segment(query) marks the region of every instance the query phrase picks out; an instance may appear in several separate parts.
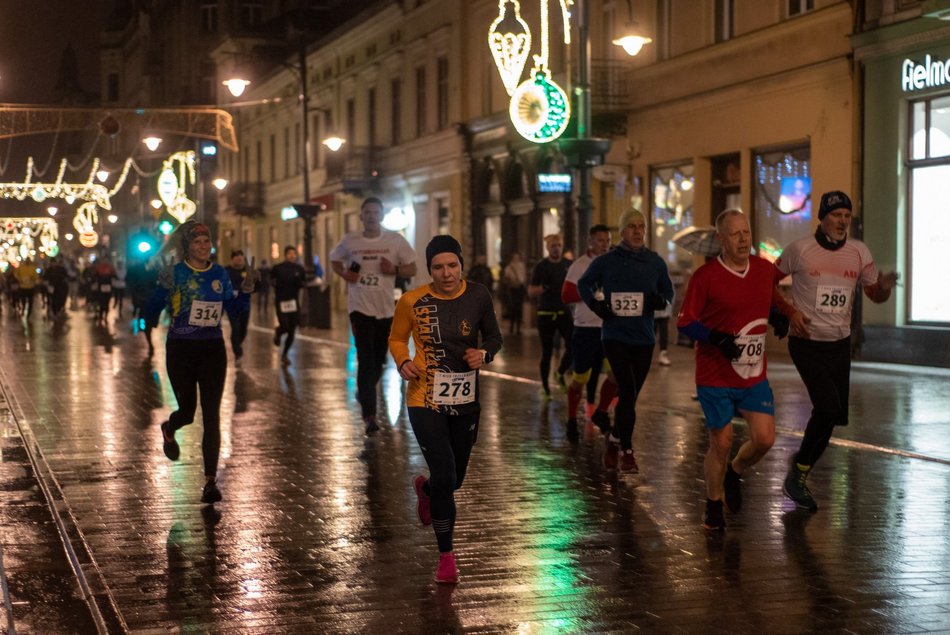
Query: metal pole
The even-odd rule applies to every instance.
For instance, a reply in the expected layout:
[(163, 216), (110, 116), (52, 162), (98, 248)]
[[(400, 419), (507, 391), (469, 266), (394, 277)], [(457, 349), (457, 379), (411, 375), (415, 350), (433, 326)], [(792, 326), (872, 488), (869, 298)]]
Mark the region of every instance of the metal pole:
[[(302, 32), (299, 39), (299, 58), (301, 90), (300, 94), (301, 104), (301, 131), (304, 143), (303, 162), (303, 205), (310, 205), (310, 145), (308, 121), (308, 88), (306, 50), (306, 39)], [(313, 255), (313, 214), (303, 214), (304, 230), (304, 249), (305, 269), (309, 275), (314, 270)]]
[[(590, 43), (589, 20), (589, 5), (588, 0), (578, 0), (579, 54), (579, 81), (576, 89), (578, 114), (577, 119), (577, 138), (581, 140), (590, 138), (591, 118), (590, 87)], [(579, 223), (578, 232), (578, 241), (583, 242), (581, 237), (585, 236), (592, 223), (593, 202), (590, 185), (590, 172), (589, 157), (583, 155), (578, 169), (579, 175), (578, 219)]]

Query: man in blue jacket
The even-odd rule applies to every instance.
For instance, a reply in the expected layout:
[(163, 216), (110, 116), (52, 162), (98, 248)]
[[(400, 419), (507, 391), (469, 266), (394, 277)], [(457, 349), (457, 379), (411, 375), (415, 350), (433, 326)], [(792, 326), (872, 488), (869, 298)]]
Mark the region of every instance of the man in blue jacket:
[(605, 352), (617, 382), (619, 399), (616, 407), (614, 427), (608, 439), (604, 462), (606, 469), (615, 469), (621, 450), (620, 465), (622, 471), (636, 473), (638, 468), (631, 445), (636, 418), (636, 401), (650, 369), (655, 341), (654, 311), (662, 310), (673, 301), (674, 289), (665, 262), (654, 252), (645, 247), (645, 218), (639, 211), (631, 210), (620, 217), (621, 243), (614, 249), (592, 261), (588, 269), (578, 282), (578, 290), (585, 303), (603, 320), (602, 337)]

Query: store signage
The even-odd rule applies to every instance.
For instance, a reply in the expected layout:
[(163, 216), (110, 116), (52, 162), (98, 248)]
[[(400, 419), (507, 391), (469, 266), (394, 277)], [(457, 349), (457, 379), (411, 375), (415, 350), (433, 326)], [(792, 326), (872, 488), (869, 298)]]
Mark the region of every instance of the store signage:
[(569, 174), (538, 174), (538, 192), (545, 193), (559, 192), (568, 193), (572, 191), (572, 176)]
[(923, 65), (909, 58), (903, 61), (901, 74), (902, 90), (908, 92), (922, 90), (950, 85), (950, 59), (946, 60), (933, 59), (929, 54), (925, 56)]

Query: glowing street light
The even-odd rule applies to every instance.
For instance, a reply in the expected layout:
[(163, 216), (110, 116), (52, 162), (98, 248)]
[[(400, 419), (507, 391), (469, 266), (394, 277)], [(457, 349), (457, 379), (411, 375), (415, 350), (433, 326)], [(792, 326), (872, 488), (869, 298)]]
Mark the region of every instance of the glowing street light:
[(65, 235), (65, 239), (68, 241), (72, 241), (74, 237), (75, 236), (71, 233), (66, 233)]
[(249, 80), (238, 78), (231, 78), (223, 81), (222, 83), (228, 90), (233, 97), (240, 97), (251, 83)]
[(108, 222), (112, 224), (116, 223), (118, 219), (118, 216), (114, 214), (109, 214), (107, 217)]
[(150, 201), (150, 205), (153, 209), (157, 210), (160, 209), (163, 205), (162, 201), (158, 199), (153, 199)]
[(162, 138), (154, 136), (149, 136), (142, 139), (142, 141), (146, 146), (152, 152), (156, 151), (162, 142)]
[(634, 32), (612, 41), (614, 45), (621, 46), (629, 56), (636, 56), (641, 50), (644, 45), (653, 42), (652, 38), (638, 34), (635, 30)]
[(331, 151), (335, 152), (339, 151), (346, 142), (346, 140), (336, 135), (327, 138), (322, 141), (322, 144), (326, 146)]
[(213, 187), (219, 191), (223, 191), (229, 184), (228, 180), (220, 177), (213, 179), (212, 183)]

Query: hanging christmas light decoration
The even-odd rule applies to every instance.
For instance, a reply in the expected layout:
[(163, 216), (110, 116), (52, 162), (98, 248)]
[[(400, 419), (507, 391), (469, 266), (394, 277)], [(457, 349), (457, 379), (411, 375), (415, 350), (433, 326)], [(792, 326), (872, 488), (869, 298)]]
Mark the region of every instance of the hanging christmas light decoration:
[(190, 151), (175, 152), (165, 160), (158, 181), (158, 192), (161, 199), (168, 211), (179, 223), (183, 223), (197, 211), (196, 203), (188, 198), (186, 192), (186, 186), (190, 184), (194, 185), (196, 178), (196, 152)]
[(513, 95), (520, 79), (531, 49), (531, 34), (527, 23), (520, 17), (520, 0), (499, 0), (499, 14), (490, 27), (488, 40), (490, 49), (504, 85), (509, 96)]
[(50, 257), (57, 255), (59, 251), (58, 242), (58, 226), (55, 220), (50, 218), (30, 217), (16, 217), (14, 218), (0, 218), (0, 263), (10, 263), (20, 261), (28, 256), (40, 253)]
[(94, 247), (98, 244), (99, 238), (95, 228), (99, 221), (97, 208), (95, 202), (88, 202), (81, 205), (77, 210), (72, 223), (78, 234), (80, 244), (85, 247), (90, 248)]
[[(512, 95), (509, 107), (509, 114), (515, 128), (524, 138), (536, 143), (547, 143), (560, 137), (566, 129), (570, 119), (570, 103), (566, 93), (552, 78), (548, 67), (549, 49), (548, 0), (540, 0), (541, 42), (540, 54), (533, 57), (534, 65), (530, 73), (530, 78), (519, 85)], [(573, 0), (559, 0), (564, 27), (564, 44), (570, 44), (569, 6), (573, 4)]]
[(123, 186), (133, 163), (133, 159), (127, 159), (118, 179), (111, 189), (95, 181), (97, 173), (100, 169), (100, 159), (94, 159), (88, 178), (82, 183), (65, 183), (65, 174), (68, 163), (67, 159), (62, 159), (55, 182), (47, 183), (33, 182), (34, 164), (33, 157), (28, 157), (25, 180), (21, 182), (0, 183), (0, 197), (22, 201), (28, 197), (39, 203), (52, 198), (60, 198), (71, 204), (76, 200), (95, 202), (98, 207), (111, 210), (111, 199)]

